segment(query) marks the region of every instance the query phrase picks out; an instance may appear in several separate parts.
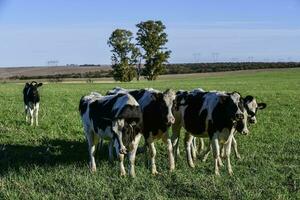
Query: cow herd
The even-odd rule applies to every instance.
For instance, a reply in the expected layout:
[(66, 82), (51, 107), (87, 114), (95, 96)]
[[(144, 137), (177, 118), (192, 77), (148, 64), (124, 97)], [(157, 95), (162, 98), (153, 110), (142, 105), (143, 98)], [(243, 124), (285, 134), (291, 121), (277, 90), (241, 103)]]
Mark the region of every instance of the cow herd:
[[(237, 92), (205, 91), (199, 88), (191, 91), (180, 90), (176, 92), (170, 89), (163, 92), (150, 88), (144, 89), (130, 90), (117, 87), (107, 92), (104, 96), (95, 91), (81, 98), (79, 104), (79, 110), (83, 125), (84, 132), (88, 143), (88, 149), (90, 164), (90, 169), (92, 172), (96, 171), (95, 153), (98, 145), (102, 144), (103, 140), (109, 140), (109, 160), (113, 161), (115, 151), (119, 160), (120, 176), (126, 175), (124, 161), (125, 155), (129, 160), (129, 175), (135, 177), (135, 159), (137, 152), (140, 139), (144, 137), (145, 144), (140, 150), (140, 152), (148, 152), (149, 161), (151, 172), (154, 175), (158, 173), (155, 160), (156, 154), (155, 142), (161, 139), (165, 143), (168, 155), (169, 167), (170, 172), (174, 170), (177, 158), (180, 153), (179, 146), (181, 129), (184, 128), (185, 132), (184, 138), (187, 161), (190, 167), (195, 167), (194, 162), (198, 148), (196, 138), (200, 138), (199, 150), (204, 150), (204, 145), (203, 138), (209, 138), (209, 145), (204, 155), (203, 161), (206, 160), (211, 151), (214, 159), (214, 170), (216, 175), (220, 175), (219, 168), (223, 166), (222, 159), (226, 160), (228, 172), (231, 176), (233, 173), (230, 158), (231, 149), (232, 145), (237, 158), (240, 158), (237, 148), (237, 143), (234, 136), (238, 132), (242, 134), (249, 134), (248, 126), (257, 122), (256, 117), (257, 111), (266, 107), (266, 103), (258, 103), (253, 96), (249, 96), (243, 97)], [(34, 116), (38, 126), (38, 121), (39, 97), (37, 89), (42, 83), (33, 82), (26, 84), (23, 91), (26, 116), (26, 122), (30, 116), (32, 126)]]

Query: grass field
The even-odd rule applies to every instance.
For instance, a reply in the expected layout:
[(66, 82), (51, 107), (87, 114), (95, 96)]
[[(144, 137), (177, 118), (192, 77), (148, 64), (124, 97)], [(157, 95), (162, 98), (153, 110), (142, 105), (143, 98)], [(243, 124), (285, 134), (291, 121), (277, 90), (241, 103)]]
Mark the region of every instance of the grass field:
[[(91, 84), (44, 84), (40, 90), (41, 97), (40, 120), (40, 126), (33, 128), (26, 124), (23, 108), (22, 93), (23, 84), (0, 84), (0, 199), (151, 199), (179, 199), (183, 198), (196, 199), (300, 199), (300, 69), (290, 69), (283, 71), (274, 71), (245, 74), (228, 74), (223, 76), (170, 78), (152, 82), (146, 82)], [(157, 162), (158, 170), (163, 174), (156, 176), (152, 176), (145, 162), (145, 155), (137, 155), (136, 168), (137, 177), (133, 179), (128, 177), (120, 178), (117, 162), (113, 165), (109, 164), (107, 157), (107, 143), (102, 154), (97, 156), (97, 173), (91, 174), (88, 169), (88, 157), (87, 148), (78, 111), (78, 103), (81, 96), (93, 91), (97, 91), (103, 93), (117, 85), (128, 88), (138, 88), (151, 87), (163, 90), (167, 88), (180, 89), (190, 89), (201, 87), (206, 90), (215, 90), (238, 91), (244, 96), (250, 94), (256, 96), (258, 100), (268, 103), (268, 107), (258, 114), (258, 123), (250, 128), (251, 133), (247, 136), (238, 135), (237, 138), (242, 159), (237, 161), (232, 154), (232, 161), (234, 176), (230, 178), (225, 167), (221, 168), (221, 177), (214, 176), (212, 156), (205, 164), (198, 159), (195, 169), (190, 169), (186, 162), (183, 146), (181, 139), (181, 157), (177, 163), (175, 172), (169, 174), (166, 148), (162, 142), (156, 143), (157, 151)]]

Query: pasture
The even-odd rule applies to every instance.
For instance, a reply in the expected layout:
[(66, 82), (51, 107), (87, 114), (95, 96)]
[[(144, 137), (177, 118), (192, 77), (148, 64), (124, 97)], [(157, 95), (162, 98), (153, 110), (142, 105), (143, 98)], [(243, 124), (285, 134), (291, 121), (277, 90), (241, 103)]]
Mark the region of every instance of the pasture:
[[(60, 83), (44, 84), (40, 89), (41, 100), (39, 116), (39, 127), (31, 127), (25, 123), (22, 94), (23, 84), (10, 83), (0, 84), (0, 199), (149, 199), (166, 199), (170, 198), (209, 199), (300, 199), (300, 122), (300, 69), (288, 69), (286, 70), (249, 73), (206, 76), (182, 76), (175, 79), (171, 76), (152, 82), (145, 81), (126, 83), (86, 83), (78, 84), (74, 83), (66, 84)], [(78, 105), (80, 97), (92, 91), (103, 93), (116, 86), (128, 88), (138, 88), (151, 87), (162, 90), (167, 88), (178, 89), (192, 89), (198, 87), (208, 90), (238, 91), (244, 96), (251, 94), (268, 105), (266, 109), (258, 113), (258, 123), (250, 127), (250, 136), (236, 135), (242, 159), (238, 160), (231, 153), (234, 176), (230, 177), (224, 167), (220, 169), (221, 177), (215, 177), (212, 156), (204, 163), (198, 158), (195, 169), (189, 168), (186, 161), (182, 138), (180, 142), (181, 156), (177, 162), (175, 172), (169, 174), (166, 147), (162, 142), (156, 143), (157, 151), (157, 166), (162, 175), (152, 176), (146, 164), (146, 156), (142, 154), (137, 155), (136, 166), (136, 179), (119, 177), (117, 161), (112, 165), (108, 162), (107, 143), (101, 155), (97, 154), (97, 173), (91, 174), (88, 168), (88, 156), (87, 147), (78, 110)], [(142, 139), (139, 146), (144, 145)]]

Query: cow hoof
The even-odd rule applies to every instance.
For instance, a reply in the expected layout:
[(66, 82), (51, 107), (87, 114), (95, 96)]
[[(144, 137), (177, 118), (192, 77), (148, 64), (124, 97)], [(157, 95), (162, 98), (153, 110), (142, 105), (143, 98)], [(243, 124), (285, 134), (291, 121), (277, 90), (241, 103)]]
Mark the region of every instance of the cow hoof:
[(220, 173), (217, 171), (215, 171), (215, 175), (218, 177), (220, 177)]
[(96, 167), (91, 167), (93, 168), (90, 168), (91, 173), (95, 173), (96, 171)]
[(171, 167), (169, 171), (171, 172), (175, 171), (175, 167), (172, 167), (172, 169)]
[(241, 156), (239, 155), (240, 154), (236, 155), (236, 158), (239, 160), (241, 160)]
[(195, 165), (193, 163), (189, 163), (189, 165), (191, 168), (195, 168)]
[(154, 175), (155, 176), (161, 174), (156, 171), (152, 171), (152, 175)]
[(229, 171), (229, 175), (232, 176), (234, 175), (233, 171)]
[(125, 177), (126, 176), (126, 172), (121, 172), (120, 175), (121, 177)]
[(169, 171), (171, 172), (175, 170), (175, 164), (171, 164), (170, 166), (170, 170)]

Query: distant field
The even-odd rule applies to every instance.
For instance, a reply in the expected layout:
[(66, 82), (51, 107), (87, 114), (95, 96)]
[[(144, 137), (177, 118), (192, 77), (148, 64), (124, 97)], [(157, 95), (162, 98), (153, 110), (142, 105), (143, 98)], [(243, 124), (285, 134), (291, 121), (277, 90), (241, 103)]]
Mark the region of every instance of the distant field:
[(5, 79), (10, 77), (23, 76), (27, 77), (38, 76), (42, 76), (58, 74), (65, 74), (80, 73), (93, 72), (101, 70), (107, 70), (112, 69), (107, 65), (102, 65), (104, 66), (100, 66), (80, 67), (76, 66), (72, 67), (70, 66), (44, 67), (17, 67), (1, 68), (0, 66), (0, 79)]
[[(126, 83), (71, 83), (67, 84), (55, 83), (43, 85), (40, 91), (41, 96), (40, 127), (32, 128), (25, 123), (22, 98), (22, 92), (23, 84), (9, 83), (0, 84), (0, 199), (149, 199), (268, 199), (300, 199), (300, 138), (299, 134), (300, 126), (300, 69), (288, 69), (262, 72), (212, 74), (205, 76), (198, 75), (180, 76), (165, 76), (158, 81), (150, 82), (145, 81)], [(177, 163), (175, 172), (169, 174), (166, 148), (162, 142), (156, 143), (158, 171), (163, 173), (157, 176), (152, 176), (145, 162), (145, 155), (137, 155), (136, 178), (120, 178), (117, 161), (113, 166), (109, 164), (107, 157), (107, 143), (104, 154), (98, 155), (97, 164), (98, 168), (96, 174), (91, 174), (88, 169), (88, 157), (87, 148), (78, 111), (78, 103), (81, 96), (93, 91), (103, 93), (116, 86), (120, 86), (128, 88), (138, 88), (151, 87), (163, 90), (167, 88), (180, 89), (192, 89), (198, 87), (208, 90), (238, 91), (244, 96), (250, 94), (256, 96), (258, 100), (268, 103), (268, 107), (258, 114), (258, 124), (250, 127), (251, 134), (247, 136), (238, 135), (237, 138), (242, 159), (237, 161), (232, 154), (232, 161), (234, 176), (230, 178), (225, 167), (221, 169), (221, 177), (214, 177), (213, 161), (211, 156), (205, 164), (198, 159), (195, 169), (190, 169), (186, 162), (183, 145), (183, 140), (181, 140), (181, 157)]]

